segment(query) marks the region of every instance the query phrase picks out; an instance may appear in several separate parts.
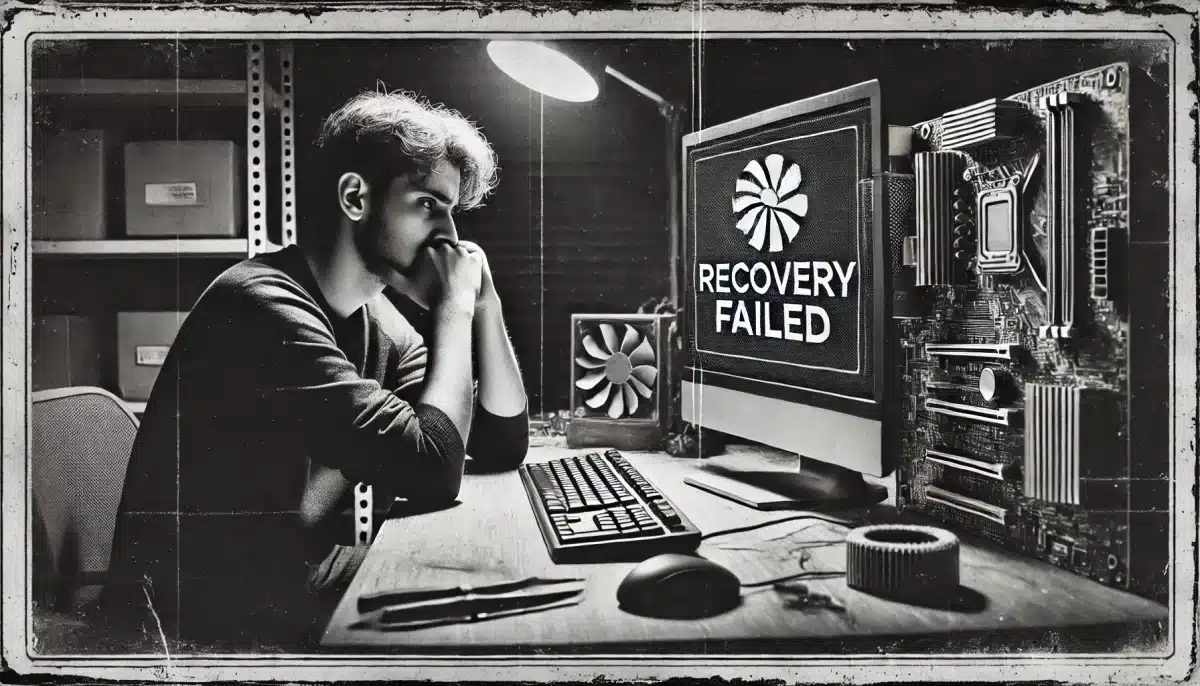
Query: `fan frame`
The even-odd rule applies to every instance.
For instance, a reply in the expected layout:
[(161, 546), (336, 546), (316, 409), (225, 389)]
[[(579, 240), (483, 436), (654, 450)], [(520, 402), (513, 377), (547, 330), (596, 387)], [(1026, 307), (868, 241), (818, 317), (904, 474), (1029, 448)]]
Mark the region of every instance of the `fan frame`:
[[(675, 314), (572, 314), (570, 320), (569, 373), (571, 417), (567, 427), (567, 445), (572, 448), (601, 447), (632, 451), (654, 450), (659, 448), (665, 435), (673, 395), (674, 373), (667, 337)], [(658, 371), (654, 387), (655, 394), (649, 402), (653, 410), (649, 416), (614, 419), (607, 417), (575, 417), (576, 409), (584, 405), (585, 392), (576, 386), (577, 370), (575, 359), (581, 349), (581, 327), (593, 328), (602, 323), (618, 325), (630, 324), (642, 328), (649, 328)]]

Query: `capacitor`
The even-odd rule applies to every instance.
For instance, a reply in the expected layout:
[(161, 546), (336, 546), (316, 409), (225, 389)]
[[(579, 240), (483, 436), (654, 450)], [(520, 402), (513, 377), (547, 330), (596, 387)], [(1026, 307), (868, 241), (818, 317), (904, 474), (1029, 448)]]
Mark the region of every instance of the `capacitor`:
[(1003, 404), (1012, 400), (1015, 389), (1015, 383), (1010, 373), (1002, 369), (987, 367), (981, 371), (979, 378), (979, 391), (985, 401)]

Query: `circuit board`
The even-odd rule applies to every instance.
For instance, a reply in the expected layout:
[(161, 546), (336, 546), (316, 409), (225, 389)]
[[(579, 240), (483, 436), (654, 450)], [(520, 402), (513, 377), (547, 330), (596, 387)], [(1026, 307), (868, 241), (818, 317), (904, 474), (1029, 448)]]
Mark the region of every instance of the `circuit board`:
[(895, 313), (902, 368), (902, 456), (898, 474), (898, 506), (930, 516), (953, 529), (981, 537), (1104, 583), (1156, 598), (1165, 593), (1164, 579), (1154, 573), (1131, 579), (1130, 482), (1127, 355), (1129, 320), (1122, 294), (1121, 261), (1129, 232), (1130, 68), (1121, 62), (1090, 70), (1013, 95), (968, 106), (912, 126), (915, 211), (912, 235), (906, 239), (904, 265), (915, 269), (913, 308)]

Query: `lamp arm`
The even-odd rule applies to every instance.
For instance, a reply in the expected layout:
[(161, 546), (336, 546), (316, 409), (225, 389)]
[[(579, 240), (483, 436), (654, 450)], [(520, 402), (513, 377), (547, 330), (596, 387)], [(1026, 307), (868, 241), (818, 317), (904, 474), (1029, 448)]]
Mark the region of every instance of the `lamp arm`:
[(679, 110), (680, 107), (668, 101), (652, 90), (616, 69), (610, 66), (605, 66), (605, 72), (623, 83), (635, 91), (654, 102), (662, 113), (667, 116)]

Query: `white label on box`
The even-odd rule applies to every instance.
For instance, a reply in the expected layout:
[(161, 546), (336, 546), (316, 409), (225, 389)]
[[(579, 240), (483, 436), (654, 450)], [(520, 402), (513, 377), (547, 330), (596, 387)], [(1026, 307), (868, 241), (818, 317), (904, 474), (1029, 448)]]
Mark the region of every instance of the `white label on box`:
[(186, 183), (145, 184), (145, 204), (152, 206), (193, 206), (199, 204), (198, 199), (197, 185), (194, 181)]
[(140, 366), (163, 366), (169, 350), (169, 346), (156, 345), (146, 345), (144, 346), (136, 346), (136, 364)]

